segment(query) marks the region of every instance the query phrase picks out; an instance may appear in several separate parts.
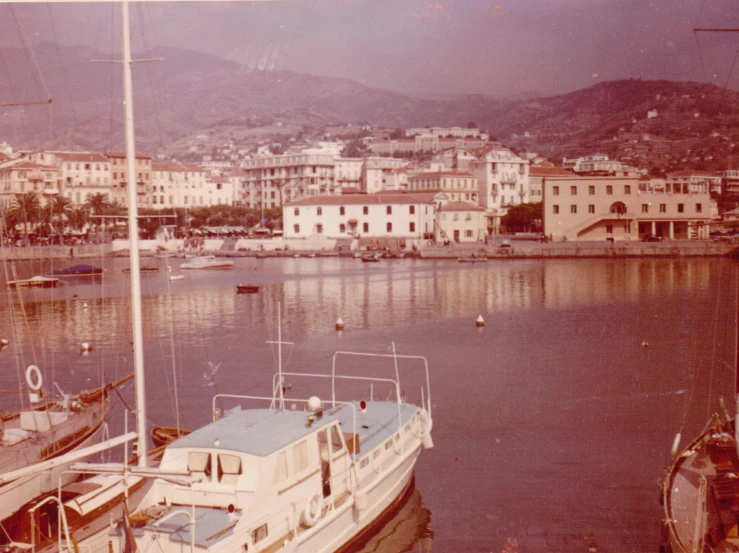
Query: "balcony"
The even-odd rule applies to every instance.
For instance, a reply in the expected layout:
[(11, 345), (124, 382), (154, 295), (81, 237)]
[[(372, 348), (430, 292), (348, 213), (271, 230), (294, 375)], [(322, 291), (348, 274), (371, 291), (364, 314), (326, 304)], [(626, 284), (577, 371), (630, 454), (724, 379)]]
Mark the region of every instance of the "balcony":
[(58, 195), (59, 193), (59, 189), (57, 188), (44, 188), (41, 192), (45, 195)]

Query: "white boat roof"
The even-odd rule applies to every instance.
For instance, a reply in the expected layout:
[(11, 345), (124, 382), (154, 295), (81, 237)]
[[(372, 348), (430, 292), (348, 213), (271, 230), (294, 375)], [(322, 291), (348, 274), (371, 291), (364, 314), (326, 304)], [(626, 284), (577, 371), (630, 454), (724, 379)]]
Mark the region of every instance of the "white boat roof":
[[(183, 437), (168, 445), (168, 449), (179, 448), (213, 448), (244, 453), (257, 456), (267, 456), (338, 420), (342, 431), (350, 433), (354, 431), (353, 409), (348, 405), (340, 405), (333, 408), (324, 409), (322, 416), (314, 421), (311, 426), (307, 426), (307, 418), (312, 414), (306, 411), (278, 411), (266, 409), (256, 409), (242, 410), (238, 408), (228, 411), (223, 418), (207, 425)], [(367, 451), (373, 448), (394, 433), (398, 428), (398, 404), (394, 402), (368, 402), (365, 412), (360, 411), (358, 402), (353, 402), (357, 412), (356, 429), (362, 450)], [(412, 404), (400, 403), (401, 424), (406, 424), (417, 408)]]

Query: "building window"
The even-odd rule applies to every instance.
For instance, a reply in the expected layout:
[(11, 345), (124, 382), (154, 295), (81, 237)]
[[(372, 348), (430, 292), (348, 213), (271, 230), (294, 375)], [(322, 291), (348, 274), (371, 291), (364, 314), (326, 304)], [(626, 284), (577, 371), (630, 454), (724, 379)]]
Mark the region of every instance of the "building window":
[(613, 193), (613, 186), (611, 185), (607, 185), (606, 188), (606, 194), (608, 195), (612, 195)]
[(364, 233), (368, 233), (369, 231), (369, 223), (365, 223), (367, 222), (363, 223), (363, 231)]
[(317, 207), (317, 215), (320, 216), (322, 215), (322, 207)]
[(696, 205), (696, 213), (702, 213), (702, 204), (698, 203)]
[(590, 214), (594, 214), (595, 212), (595, 205), (593, 204), (589, 204), (588, 207), (588, 213)]
[(630, 195), (631, 193), (631, 186), (629, 185), (625, 185), (624, 188), (624, 194), (626, 195)]
[(415, 215), (415, 207), (414, 205), (410, 205), (409, 208), (409, 214), (413, 215), (414, 213)]
[(612, 234), (613, 232), (613, 224), (607, 224), (606, 226), (606, 230), (607, 234)]
[(392, 231), (392, 223), (390, 222), (389, 221), (386, 225), (386, 231), (389, 233), (393, 232)]
[(591, 185), (588, 187), (588, 191), (589, 195), (595, 195), (595, 186)]
[(323, 225), (321, 224), (317, 224), (316, 226), (316, 230), (317, 234), (322, 234), (323, 230)]
[(553, 205), (553, 214), (559, 214), (559, 205)]
[(346, 228), (345, 225), (346, 224), (340, 224), (340, 228), (339, 229), (340, 233), (345, 233)]
[(577, 206), (575, 205), (571, 205), (570, 213), (573, 214), (577, 214)]
[(409, 225), (409, 232), (415, 232), (415, 222), (410, 222)]
[(468, 238), (472, 238), (473, 235), (472, 230), (466, 230), (465, 233), (465, 237)]
[(649, 212), (649, 204), (642, 204), (641, 207), (641, 212), (646, 214), (647, 213)]
[(391, 215), (392, 213), (392, 206), (388, 206), (390, 205), (386, 206), (386, 214)]
[(294, 208), (294, 214), (295, 216), (299, 216), (299, 208), (295, 207), (297, 208)]
[(340, 206), (340, 214), (341, 216), (345, 215), (345, 208), (344, 206)]
[(571, 191), (571, 195), (577, 195), (577, 186), (572, 186), (570, 187)]
[(684, 204), (680, 203), (678, 204), (677, 205), (677, 209), (678, 213), (683, 213), (684, 211)]
[(660, 204), (659, 211), (661, 213), (666, 213), (666, 204)]
[(363, 213), (364, 215), (368, 215), (368, 206), (363, 206)]
[(554, 196), (559, 195), (559, 186), (553, 186), (552, 191)]

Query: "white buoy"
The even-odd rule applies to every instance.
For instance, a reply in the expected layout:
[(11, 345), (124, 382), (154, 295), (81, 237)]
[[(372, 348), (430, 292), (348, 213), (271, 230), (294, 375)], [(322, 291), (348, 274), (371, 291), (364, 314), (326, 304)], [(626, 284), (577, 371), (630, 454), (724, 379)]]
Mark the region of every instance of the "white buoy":
[(344, 323), (341, 317), (339, 317), (336, 322), (335, 327), (337, 331), (344, 330)]
[(483, 327), (485, 324), (484, 320), (482, 316), (480, 314), (476, 320), (476, 326), (479, 327)]
[(0, 339), (0, 346), (4, 347), (5, 346), (9, 345), (9, 341), (6, 339)]
[(643, 341), (641, 344), (642, 347), (649, 347), (649, 343), (647, 341)]
[(81, 352), (88, 352), (92, 351), (93, 347), (89, 342), (84, 342), (80, 344), (80, 348)]
[(83, 304), (83, 309), (87, 309), (88, 307), (87, 303), (85, 301)]

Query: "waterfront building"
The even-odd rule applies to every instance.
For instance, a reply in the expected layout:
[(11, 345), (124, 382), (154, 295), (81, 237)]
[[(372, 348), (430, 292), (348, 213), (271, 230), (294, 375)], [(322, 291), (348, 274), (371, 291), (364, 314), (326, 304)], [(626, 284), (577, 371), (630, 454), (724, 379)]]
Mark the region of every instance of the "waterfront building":
[(544, 233), (556, 240), (637, 240), (651, 234), (667, 239), (692, 239), (708, 237), (708, 225), (711, 215), (711, 201), (707, 185), (699, 191), (690, 191), (688, 187), (667, 189), (646, 179), (631, 177), (582, 177), (548, 176), (543, 179), (543, 219)]
[(721, 179), (721, 183), (722, 191), (727, 195), (734, 197), (739, 197), (739, 170), (735, 169), (728, 169), (718, 173)]
[[(104, 155), (110, 160), (112, 176), (111, 179), (112, 191), (111, 193), (112, 201), (117, 202), (123, 206), (128, 206), (127, 179), (127, 174), (126, 156), (125, 152), (109, 152)], [(136, 179), (137, 205), (140, 207), (152, 207), (151, 181), (152, 173), (152, 160), (150, 155), (145, 153), (136, 153), (135, 167)]]
[(19, 158), (4, 163), (0, 168), (0, 207), (6, 209), (10, 207), (17, 194), (23, 194), (34, 191), (38, 196), (42, 206), (47, 204), (59, 193), (58, 182), (58, 168), (48, 165), (43, 165), (24, 158)]
[(333, 155), (317, 154), (284, 154), (282, 155), (268, 156), (245, 160), (242, 164), (242, 169), (245, 173), (243, 195), (243, 201), (247, 206), (250, 201), (256, 203), (255, 207), (275, 208), (286, 202), (311, 196), (336, 194), (340, 189), (334, 179), (335, 160)]
[(360, 189), (363, 178), (364, 160), (361, 158), (348, 158), (336, 157), (334, 167), (334, 179), (337, 187), (342, 188), (350, 187)]
[(111, 161), (101, 153), (89, 152), (38, 151), (27, 154), (29, 159), (39, 164), (54, 166), (58, 172), (58, 180), (57, 185), (58, 193), (71, 200), (73, 204), (80, 205), (86, 202), (88, 195), (102, 193), (110, 202), (112, 198), (111, 189)]
[(360, 189), (369, 194), (373, 194), (389, 190), (398, 190), (404, 188), (407, 183), (407, 174), (404, 169), (408, 166), (408, 161), (401, 159), (375, 156), (371, 156), (364, 159), (362, 171), (362, 181)]
[(233, 205), (235, 192), (233, 182), (226, 176), (208, 176), (205, 180), (204, 201), (206, 206), (225, 205)]
[(447, 239), (457, 243), (482, 241), (486, 237), (487, 223), (485, 215), (485, 209), (478, 204), (464, 201), (445, 201), (438, 204), (435, 231), (435, 238), (438, 243), (444, 243)]
[(477, 179), (474, 175), (466, 171), (453, 171), (444, 171), (422, 172), (413, 174), (408, 177), (408, 190), (411, 192), (442, 192), (449, 201), (460, 201), (471, 202), (475, 204), (479, 204), (479, 191)]
[(206, 203), (207, 194), (206, 183), (206, 170), (196, 165), (173, 162), (155, 163), (152, 166), (151, 206), (157, 208), (188, 207), (210, 205)]
[(436, 201), (442, 201), (444, 196), (431, 193), (380, 193), (378, 194), (347, 194), (327, 196), (314, 196), (287, 203), (283, 207), (283, 219), (284, 237), (289, 238), (306, 238), (319, 236), (329, 238), (367, 238), (420, 239), (434, 236)]
[(495, 233), (499, 232), (501, 218), (506, 215), (509, 207), (529, 202), (529, 161), (517, 155), (509, 149), (498, 147), (490, 147), (479, 151), (477, 160), (470, 162), (470, 171), (477, 179), (479, 194), (478, 202), (485, 208), (489, 228)]
[(542, 185), (545, 177), (556, 176), (563, 176), (567, 177), (572, 176), (572, 172), (562, 168), (557, 167), (531, 166), (529, 169), (529, 200), (531, 203), (542, 202)]

